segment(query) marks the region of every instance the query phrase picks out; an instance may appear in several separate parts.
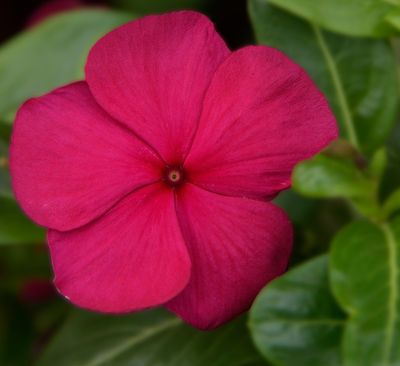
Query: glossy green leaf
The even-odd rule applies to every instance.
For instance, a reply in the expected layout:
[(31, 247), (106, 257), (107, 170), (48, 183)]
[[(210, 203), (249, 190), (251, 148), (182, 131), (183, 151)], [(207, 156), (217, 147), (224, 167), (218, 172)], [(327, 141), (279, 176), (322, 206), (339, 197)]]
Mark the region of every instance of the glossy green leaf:
[(258, 348), (265, 357), (274, 364), (285, 366), (336, 366), (340, 364), (340, 342), (344, 321), (344, 316), (330, 293), (328, 278), (327, 260), (325, 256), (310, 261), (290, 271), (267, 286), (257, 298), (251, 310), (250, 317), (250, 327), (253, 338)]
[(262, 365), (260, 357), (252, 345), (242, 318), (211, 332), (201, 332), (184, 324), (179, 319), (163, 310), (158, 309), (125, 316), (108, 316), (80, 311), (75, 311), (45, 352), (38, 364), (40, 366), (69, 366), (74, 365), (97, 366), (103, 365), (126, 366), (220, 366), (226, 365), (237, 366)]
[[(250, 14), (258, 42), (278, 48), (306, 69), (310, 75), (327, 97), (340, 125), (341, 134), (366, 154), (370, 154), (384, 143), (394, 123), (398, 104), (398, 93), (396, 81), (396, 66), (392, 51), (386, 41), (378, 40), (348, 38), (323, 31), (304, 20), (295, 17), (271, 5), (265, 0), (250, 0), (249, 5)], [(294, 0), (301, 6), (303, 1)], [(316, 4), (320, 2), (312, 0)]]
[(294, 189), (304, 195), (312, 197), (325, 198), (335, 198), (344, 197), (348, 198), (368, 196), (373, 188), (370, 183), (361, 173), (351, 161), (330, 157), (322, 155), (318, 155), (312, 159), (305, 161), (297, 166), (294, 171), (292, 177), (292, 184)]
[(361, 214), (374, 220), (379, 220), (385, 218), (384, 213), (379, 206), (377, 197), (378, 181), (366, 176), (357, 168), (353, 162), (339, 158), (336, 158), (323, 155), (318, 155), (312, 159), (301, 163), (294, 170), (292, 177), (292, 181), (293, 189), (306, 196), (316, 198), (345, 198), (349, 200), (354, 208)]
[(333, 242), (330, 260), (330, 271), (331, 285), (336, 298), (349, 315), (349, 320), (345, 328), (343, 342), (344, 366), (394, 366), (400, 364), (400, 231), (400, 217), (392, 223), (378, 226), (368, 222), (356, 222), (349, 225), (338, 234)]
[(284, 9), (304, 18), (329, 30), (354, 36), (385, 36), (393, 33), (393, 28), (385, 22), (385, 17), (394, 7), (383, 0), (284, 0), (270, 0), (270, 2)]
[(68, 12), (52, 17), (31, 29), (27, 30), (9, 41), (0, 48), (0, 119), (10, 123), (13, 121), (16, 110), (26, 99), (43, 94), (61, 85), (83, 78), (83, 69), (88, 51), (95, 42), (105, 33), (121, 24), (130, 20), (132, 16), (124, 13), (101, 9), (88, 9)]

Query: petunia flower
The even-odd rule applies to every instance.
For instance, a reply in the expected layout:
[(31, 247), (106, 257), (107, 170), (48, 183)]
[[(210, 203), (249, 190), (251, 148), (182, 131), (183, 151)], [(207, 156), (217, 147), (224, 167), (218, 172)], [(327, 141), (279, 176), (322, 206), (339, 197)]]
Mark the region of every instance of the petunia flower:
[(290, 174), (295, 164), (316, 154), (337, 136), (337, 126), (325, 99), (304, 70), (279, 51), (265, 46), (250, 46), (231, 52), (205, 16), (190, 10), (148, 17), (118, 27), (96, 43), (89, 54), (86, 66), (86, 80), (62, 87), (44, 96), (27, 101), (18, 112), (13, 132), (11, 148), (11, 172), (15, 195), (27, 215), (40, 225), (49, 228), (48, 237), (56, 286), (60, 293), (77, 306), (106, 313), (123, 313), (163, 305), (192, 325), (204, 329), (216, 327), (248, 309), (260, 289), (286, 269), (292, 246), (292, 227), (285, 213), (270, 201), (281, 191), (291, 186)]

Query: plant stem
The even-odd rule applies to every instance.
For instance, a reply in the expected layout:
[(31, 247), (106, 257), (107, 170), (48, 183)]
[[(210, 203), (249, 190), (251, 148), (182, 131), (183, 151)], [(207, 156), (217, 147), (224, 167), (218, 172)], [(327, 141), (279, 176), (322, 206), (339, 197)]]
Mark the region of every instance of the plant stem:
[(344, 125), (350, 142), (356, 149), (360, 151), (360, 147), (349, 105), (347, 101), (343, 85), (339, 75), (339, 73), (334, 60), (327, 44), (319, 27), (312, 23), (312, 28), (314, 32), (317, 39), (318, 44), (321, 49), (323, 56), (325, 60), (333, 82), (336, 92), (340, 108), (341, 108)]

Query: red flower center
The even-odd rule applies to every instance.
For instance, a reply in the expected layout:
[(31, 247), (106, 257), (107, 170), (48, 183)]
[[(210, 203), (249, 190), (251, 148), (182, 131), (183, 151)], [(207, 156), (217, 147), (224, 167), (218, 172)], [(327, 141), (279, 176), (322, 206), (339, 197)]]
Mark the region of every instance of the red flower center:
[(176, 166), (167, 166), (165, 170), (164, 177), (164, 181), (171, 187), (176, 188), (180, 186), (185, 180), (185, 173), (183, 167), (174, 165)]

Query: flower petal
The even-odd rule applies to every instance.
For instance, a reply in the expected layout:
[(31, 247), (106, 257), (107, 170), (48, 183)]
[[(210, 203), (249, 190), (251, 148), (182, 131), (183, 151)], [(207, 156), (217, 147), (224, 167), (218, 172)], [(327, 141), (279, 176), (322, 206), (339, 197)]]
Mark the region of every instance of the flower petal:
[(280, 274), (286, 269), (292, 245), (292, 231), (290, 222), (281, 209), (269, 203), (259, 201), (219, 195), (201, 189), (188, 183), (180, 192), (177, 201), (178, 219), (192, 259), (192, 275), (188, 286), (175, 298), (167, 304), (167, 308), (179, 315), (187, 322), (199, 328), (206, 329), (215, 327), (248, 309), (255, 297), (265, 284)]
[(290, 177), (293, 166), (300, 161), (310, 157), (326, 146), (329, 142), (337, 137), (337, 127), (333, 116), (324, 97), (304, 71), (279, 51), (265, 46), (255, 46), (244, 48), (231, 54), (218, 69), (206, 95), (200, 123), (192, 148), (185, 164), (190, 174), (191, 181), (209, 190), (228, 195), (270, 200), (277, 192), (290, 186)]
[(132, 132), (121, 126), (101, 109), (93, 99), (85, 82), (79, 82), (58, 89), (45, 96), (31, 100), (25, 103), (18, 113), (14, 127), (11, 145), (11, 172), (14, 191), (17, 199), (28, 216), (41, 225), (59, 230), (69, 230), (85, 224), (102, 214), (124, 196), (137, 188), (160, 179), (161, 162), (149, 148), (136, 138)]
[(93, 94), (102, 107), (119, 120), (124, 122), (157, 150), (169, 163), (177, 163), (186, 153), (197, 125), (205, 92), (217, 67), (230, 53), (224, 42), (215, 31), (213, 24), (202, 14), (190, 11), (182, 11), (161, 15), (148, 16), (122, 26), (111, 32), (97, 42), (90, 52), (86, 67), (86, 79)]
[(189, 280), (190, 274), (190, 261), (176, 217), (173, 192), (158, 183), (138, 190), (126, 198), (98, 220), (78, 229), (68, 232), (59, 232), (50, 230), (48, 237), (55, 276), (55, 283), (59, 291), (72, 302), (81, 307), (97, 311), (117, 313), (142, 309), (163, 303), (179, 293)]

